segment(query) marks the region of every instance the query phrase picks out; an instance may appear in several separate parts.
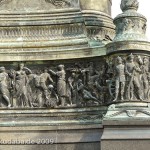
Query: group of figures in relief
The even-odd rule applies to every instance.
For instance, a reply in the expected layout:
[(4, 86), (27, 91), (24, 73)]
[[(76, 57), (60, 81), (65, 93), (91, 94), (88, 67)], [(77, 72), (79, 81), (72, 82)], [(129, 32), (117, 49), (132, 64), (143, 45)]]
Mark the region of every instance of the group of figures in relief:
[(109, 80), (109, 90), (113, 100), (113, 102), (118, 101), (145, 101), (145, 102), (149, 101), (150, 95), (150, 87), (149, 89), (150, 83), (149, 63), (149, 57), (147, 56), (143, 56), (130, 54), (127, 57), (123, 56), (122, 57), (118, 56), (118, 57), (112, 60), (113, 61), (112, 64), (115, 64), (112, 68), (113, 71), (111, 80)]
[(85, 106), (89, 105), (90, 106), (100, 105), (104, 103), (105, 95), (105, 87), (102, 78), (106, 74), (101, 70), (105, 70), (105, 66), (98, 71), (97, 71), (92, 61), (85, 66), (87, 67), (83, 67), (78, 64), (74, 64), (73, 67), (68, 67), (68, 68), (63, 65), (59, 65), (53, 69), (49, 68), (45, 68), (42, 70), (38, 69), (34, 70), (30, 70), (29, 68), (25, 67), (23, 63), (18, 64), (18, 69), (14, 69), (6, 70), (5, 67), (0, 67), (0, 103), (1, 107), (41, 107), (48, 107), (52, 108), (54, 107)]
[(59, 65), (56, 67), (49, 67), (41, 69), (42, 67), (34, 69), (26, 68), (23, 63), (18, 64), (18, 69), (12, 69), (6, 70), (5, 67), (0, 67), (0, 106), (3, 107), (38, 107), (46, 107), (53, 108), (60, 107), (93, 106), (101, 105), (113, 102), (136, 101), (143, 101), (148, 102), (150, 98), (150, 80), (149, 65), (150, 65), (148, 56), (136, 55), (131, 54), (127, 56), (124, 55), (113, 57), (108, 58), (106, 62), (104, 60), (100, 62), (90, 62), (81, 64), (77, 63), (70, 65)]

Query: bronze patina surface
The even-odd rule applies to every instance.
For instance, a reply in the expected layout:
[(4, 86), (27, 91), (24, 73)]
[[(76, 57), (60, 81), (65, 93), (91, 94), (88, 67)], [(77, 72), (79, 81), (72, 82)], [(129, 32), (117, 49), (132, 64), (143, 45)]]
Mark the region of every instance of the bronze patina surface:
[(100, 149), (100, 140), (103, 131), (102, 123), (102, 119), (107, 110), (107, 106), (110, 102), (108, 92), (109, 91), (106, 80), (108, 79), (107, 64), (105, 60), (106, 50), (105, 45), (114, 39), (115, 26), (111, 17), (111, 0), (105, 0), (101, 1), (67, 0), (26, 0), (22, 1), (18, 0), (0, 0), (0, 132), (0, 149), (27, 150), (41, 149), (58, 150)]
[[(123, 13), (117, 16), (113, 21), (111, 17), (111, 0), (25, 0), (0, 0), (0, 132), (0, 149), (27, 150), (41, 149), (58, 150), (111, 150), (120, 150), (124, 149), (133, 150), (145, 150), (150, 144), (146, 141), (150, 139), (149, 133), (150, 117), (150, 89), (150, 62), (149, 64), (150, 57), (149, 53), (150, 45), (145, 35), (146, 31), (146, 18), (137, 12), (139, 5), (138, 0), (122, 0), (120, 5)], [(139, 141), (138, 146), (134, 145), (135, 141)]]

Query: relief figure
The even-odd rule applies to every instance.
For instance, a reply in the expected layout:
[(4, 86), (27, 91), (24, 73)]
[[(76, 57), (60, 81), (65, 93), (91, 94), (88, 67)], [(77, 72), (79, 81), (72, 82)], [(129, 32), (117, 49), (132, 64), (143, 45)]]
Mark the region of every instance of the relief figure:
[(126, 67), (127, 81), (127, 99), (130, 100), (134, 100), (134, 96), (136, 93), (137, 99), (143, 100), (143, 98), (141, 94), (142, 90), (141, 91), (141, 86), (139, 80), (139, 73), (141, 73), (141, 69), (136, 65), (134, 61), (134, 57), (133, 54), (131, 54), (128, 56), (128, 60), (126, 64), (126, 65), (125, 69)]
[(64, 67), (64, 65), (58, 65), (57, 70), (56, 72), (55, 72), (51, 70), (49, 70), (50, 72), (51, 73), (57, 77), (57, 92), (61, 105), (61, 106), (65, 106), (66, 98), (66, 73)]
[(117, 67), (116, 65), (114, 73), (115, 79), (115, 99), (112, 101), (117, 101), (119, 94), (119, 92), (120, 90), (121, 100), (124, 100), (125, 84), (125, 80), (126, 82), (125, 75), (125, 64), (124, 66), (122, 58), (118, 56), (117, 59)]
[(20, 63), (19, 66), (18, 71), (16, 71), (16, 88), (15, 86), (16, 90), (16, 97), (18, 106), (25, 107), (29, 107), (31, 106), (31, 102), (28, 96), (28, 89), (27, 89), (29, 81), (27, 76), (26, 71), (30, 71), (28, 72), (32, 73), (31, 70), (26, 67), (25, 68), (23, 63)]
[(3, 99), (4, 99), (7, 104), (7, 107), (11, 107), (12, 106), (11, 103), (10, 99), (10, 95), (8, 87), (8, 75), (5, 70), (5, 67), (0, 67), (0, 94), (1, 94)]
[(141, 79), (143, 85), (143, 89), (144, 99), (147, 100), (149, 99), (149, 58), (145, 56), (143, 59), (143, 61), (140, 68), (141, 68), (142, 72)]
[(95, 102), (93, 103), (98, 104), (100, 103), (98, 99), (92, 95), (90, 91), (87, 90), (89, 89), (86, 89), (81, 79), (78, 80), (77, 89), (79, 93), (80, 97), (81, 104), (82, 102), (86, 105), (89, 101)]
[(44, 71), (40, 76), (40, 87), (42, 88), (44, 95), (44, 96), (47, 101), (49, 99), (48, 94), (48, 88), (46, 84), (47, 84), (47, 80), (48, 81), (52, 83), (53, 83), (53, 80), (48, 72), (48, 69), (45, 68)]

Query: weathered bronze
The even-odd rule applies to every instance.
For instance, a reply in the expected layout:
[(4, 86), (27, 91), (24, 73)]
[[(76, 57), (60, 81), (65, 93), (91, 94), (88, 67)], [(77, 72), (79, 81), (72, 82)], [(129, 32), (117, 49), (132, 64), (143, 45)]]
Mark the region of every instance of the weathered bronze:
[[(150, 46), (145, 35), (146, 27), (146, 18), (142, 15), (137, 12), (139, 5), (138, 0), (122, 0), (120, 5), (123, 13), (119, 15), (114, 19), (114, 23), (116, 26), (116, 33), (115, 37), (112, 42), (106, 45), (107, 49), (107, 60), (109, 68), (109, 75), (110, 79), (108, 80), (109, 88), (109, 92), (111, 97), (111, 101), (108, 108), (107, 112), (103, 119), (104, 131), (101, 140), (101, 150), (108, 150), (112, 149), (117, 150), (124, 150), (128, 149), (139, 150), (143, 150), (148, 149), (149, 145), (146, 141), (146, 132), (148, 132), (149, 128), (150, 111), (149, 104), (150, 95), (149, 88), (149, 52)], [(136, 136), (139, 131), (142, 131), (144, 126), (146, 127), (145, 133), (141, 132), (140, 137)]]
[[(44, 66), (40, 63), (35, 69), (31, 64), (32, 70), (24, 66), (24, 63), (20, 63), (15, 67), (5, 71), (5, 67), (1, 67), (2, 73), (1, 81), (2, 85), (1, 87), (2, 92), (2, 96), (8, 104), (4, 104), (2, 107), (10, 106), (8, 107), (17, 107), (21, 108), (28, 107), (34, 108), (43, 107), (47, 108), (54, 107), (64, 106), (68, 107), (75, 106), (84, 106), (84, 104), (92, 106), (105, 104), (107, 97), (103, 92), (108, 89), (105, 81), (103, 78), (107, 70), (104, 66), (106, 66), (106, 63), (102, 63), (97, 62), (93, 62), (87, 63), (85, 62), (81, 64), (66, 64), (66, 66), (62, 65), (55, 65), (51, 68), (47, 62)], [(10, 105), (10, 100), (4, 96), (4, 93), (8, 93), (12, 100)], [(98, 66), (102, 64), (103, 66)], [(44, 68), (42, 70), (42, 65)]]
[[(150, 82), (149, 57), (149, 53), (150, 45), (145, 35), (146, 29), (146, 18), (137, 12), (139, 5), (138, 0), (122, 0), (120, 5), (123, 12), (114, 19), (114, 25), (111, 16), (111, 0), (26, 0), (22, 1), (18, 0), (1, 0), (0, 3), (0, 121), (0, 149), (31, 150), (49, 149), (50, 150), (92, 150), (111, 150), (122, 150), (125, 146), (121, 147), (127, 139), (136, 140), (128, 135), (129, 131), (134, 132), (135, 124), (137, 124), (136, 128), (139, 132), (141, 124), (146, 126), (145, 119), (149, 121), (150, 115), (150, 93), (149, 86)], [(145, 135), (146, 132), (142, 132), (143, 140), (150, 137)], [(122, 143), (117, 145), (117, 140)], [(132, 147), (127, 150), (135, 150)], [(120, 137), (116, 132), (121, 133)], [(108, 141), (113, 143), (109, 145)], [(125, 132), (122, 128), (126, 128)], [(138, 141), (141, 138), (137, 137)], [(131, 141), (128, 142), (131, 146)]]

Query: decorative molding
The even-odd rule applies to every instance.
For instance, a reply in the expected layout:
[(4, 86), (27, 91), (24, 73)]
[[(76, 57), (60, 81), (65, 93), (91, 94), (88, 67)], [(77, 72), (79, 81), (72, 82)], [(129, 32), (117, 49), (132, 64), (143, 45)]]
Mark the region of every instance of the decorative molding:
[(90, 40), (101, 41), (110, 41), (108, 42), (112, 41), (112, 40), (114, 37), (114, 30), (109, 28), (97, 27), (87, 27), (87, 35)]
[(66, 39), (75, 38), (85, 37), (85, 32), (84, 34), (85, 28), (86, 27), (82, 24), (71, 24), (66, 26), (62, 25), (58, 25), (44, 26), (36, 26), (18, 27), (8, 27), (10, 28), (4, 27), (0, 27), (0, 39), (2, 42), (5, 41), (35, 41), (40, 40), (38, 41), (45, 40)]
[(131, 50), (129, 51), (137, 50), (143, 52), (141, 51), (146, 51), (148, 53), (150, 50), (150, 43), (146, 41), (141, 42), (137, 41), (120, 41), (116, 42), (113, 42), (106, 45), (107, 51), (108, 54), (114, 52), (116, 53), (117, 52)]
[(104, 115), (104, 120), (107, 120), (120, 119), (118, 120), (123, 119), (131, 119), (129, 118), (133, 119), (144, 118), (142, 119), (146, 118), (150, 118), (150, 111), (149, 104), (147, 107), (143, 107), (141, 103), (141, 106), (137, 107), (136, 103), (134, 103), (134, 107), (132, 103), (131, 104), (131, 108), (128, 104), (128, 107), (125, 106), (127, 104), (125, 103), (124, 103), (124, 107), (122, 107), (118, 108), (119, 104), (114, 104), (109, 106), (108, 110), (105, 116)]

